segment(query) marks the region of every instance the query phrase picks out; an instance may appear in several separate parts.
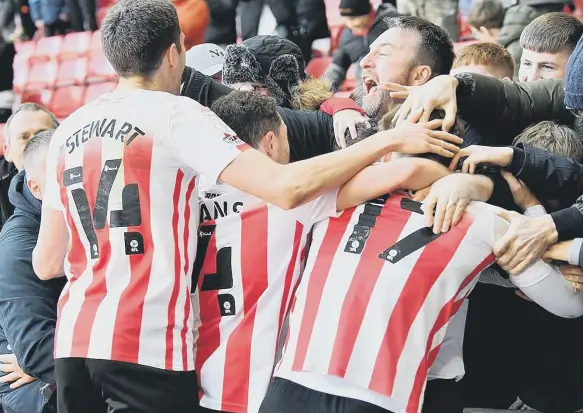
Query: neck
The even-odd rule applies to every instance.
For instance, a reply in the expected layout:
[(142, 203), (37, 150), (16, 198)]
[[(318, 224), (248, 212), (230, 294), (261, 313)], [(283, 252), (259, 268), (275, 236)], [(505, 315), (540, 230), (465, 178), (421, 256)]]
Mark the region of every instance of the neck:
[(168, 92), (168, 88), (165, 86), (158, 76), (154, 76), (150, 78), (143, 77), (139, 76), (135, 76), (131, 77), (125, 78), (120, 78), (119, 81), (118, 87), (116, 88), (116, 92), (121, 93), (128, 92), (136, 90), (144, 90), (157, 91)]

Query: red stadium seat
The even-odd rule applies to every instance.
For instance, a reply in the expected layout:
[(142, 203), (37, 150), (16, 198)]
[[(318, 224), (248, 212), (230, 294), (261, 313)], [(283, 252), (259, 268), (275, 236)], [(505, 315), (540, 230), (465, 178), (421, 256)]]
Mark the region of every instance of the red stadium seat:
[(59, 59), (63, 60), (67, 59), (71, 59), (83, 56), (87, 56), (89, 53), (93, 34), (90, 32), (76, 32), (67, 34), (64, 38), (61, 50), (59, 55)]
[(39, 39), (33, 53), (30, 57), (30, 62), (42, 61), (54, 59), (58, 56), (62, 46), (63, 40), (63, 36), (55, 36), (51, 37), (44, 37)]
[(13, 64), (14, 72), (13, 87), (15, 92), (18, 93), (22, 92), (24, 90), (27, 83), (28, 82), (29, 70), (28, 60), (24, 58), (20, 58), (17, 54)]
[(117, 86), (117, 82), (106, 82), (104, 83), (98, 83), (92, 84), (87, 87), (84, 99), (84, 105), (94, 100), (100, 96), (106, 93), (112, 92)]
[(310, 76), (314, 78), (318, 78), (322, 76), (325, 72), (329, 65), (332, 59), (329, 57), (317, 57), (312, 59), (311, 59), (306, 68), (306, 73), (310, 75)]
[(89, 62), (88, 74), (86, 79), (88, 83), (101, 82), (105, 82), (115, 80), (117, 80), (117, 76), (113, 68), (102, 52), (97, 52), (91, 55)]
[(55, 87), (60, 87), (74, 85), (80, 85), (84, 84), (88, 71), (88, 58), (79, 58), (72, 60), (65, 60), (60, 63), (56, 82), (55, 83)]
[(85, 86), (71, 86), (69, 87), (59, 88), (54, 91), (51, 102), (48, 109), (58, 118), (65, 118), (83, 105), (83, 101), (85, 90)]
[(38, 90), (49, 89), (53, 87), (57, 78), (58, 64), (56, 61), (48, 61), (44, 62), (38, 62), (31, 65), (27, 83), (26, 82), (25, 90)]
[(27, 61), (33, 54), (35, 50), (36, 45), (36, 41), (29, 41), (25, 42), (19, 42), (15, 43), (15, 48), (17, 52), (17, 58), (20, 59)]
[(52, 95), (53, 94), (52, 90), (30, 90), (28, 91), (24, 91), (20, 98), (20, 103), (36, 103), (40, 105), (48, 108), (51, 101)]
[(98, 27), (100, 27), (106, 15), (110, 8), (111, 7), (100, 7), (97, 11), (97, 16), (96, 14)]
[(96, 30), (98, 31), (93, 32), (90, 45), (90, 52), (93, 53), (97, 51), (102, 51), (101, 34), (100, 30)]

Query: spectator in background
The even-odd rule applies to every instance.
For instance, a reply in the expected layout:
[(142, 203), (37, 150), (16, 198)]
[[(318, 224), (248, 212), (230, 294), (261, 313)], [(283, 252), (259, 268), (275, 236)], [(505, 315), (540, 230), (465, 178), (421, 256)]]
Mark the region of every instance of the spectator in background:
[(10, 200), (16, 207), (14, 214), (6, 224), (0, 236), (0, 282), (3, 286), (0, 290), (0, 368), (5, 374), (0, 379), (0, 400), (5, 413), (41, 413), (56, 412), (55, 399), (51, 397), (54, 387), (53, 339), (57, 316), (57, 302), (65, 282), (65, 277), (45, 282), (41, 281), (34, 272), (32, 265), (32, 252), (37, 240), (40, 226), (42, 201), (45, 185), (45, 164), (49, 143), (54, 131), (48, 130), (35, 135), (27, 144), (24, 153), (25, 170), (19, 172), (12, 182), (10, 190)]
[(500, 45), (494, 43), (485, 42), (481, 43), (477, 43), (467, 46), (460, 50), (455, 59), (453, 64), (453, 68), (450, 74), (455, 75), (459, 73), (476, 73), (500, 79), (509, 79), (513, 78), (514, 70), (514, 63), (512, 58), (508, 51)]
[(550, 79), (554, 78), (563, 79), (565, 75), (566, 65), (571, 54), (582, 35), (583, 27), (582, 22), (576, 18), (563, 12), (556, 12), (542, 15), (530, 23), (523, 31), (520, 38), (520, 45), (522, 49), (521, 61), (518, 76), (520, 82), (534, 81), (540, 79)]
[(181, 29), (185, 37), (184, 43), (186, 48), (189, 49), (196, 45), (204, 43), (205, 39), (205, 32), (210, 20), (210, 15), (209, 8), (205, 0), (172, 0), (173, 5), (176, 7), (179, 18)]
[(39, 31), (44, 28), (44, 35), (48, 37), (56, 35), (62, 35), (66, 33), (67, 25), (67, 9), (65, 5), (65, 0), (29, 0), (31, 17)]
[(0, 35), (0, 123), (6, 123), (12, 112), (12, 108), (14, 104), (14, 95), (13, 88), (14, 72), (13, 65), (16, 52), (13, 42), (6, 41), (2, 35)]
[(282, 37), (270, 35), (271, 36), (259, 36), (249, 39), (238, 45), (229, 45), (226, 50), (222, 76), (223, 83), (237, 90), (245, 90), (273, 97), (279, 106), (296, 109), (315, 110), (326, 100), (332, 97), (328, 82), (318, 79), (311, 79), (305, 72), (305, 64), (301, 50), (295, 43)]
[(8, 192), (11, 180), (17, 172), (23, 169), (24, 165), (23, 155), (25, 147), (30, 138), (40, 131), (51, 129), (55, 129), (59, 124), (53, 114), (41, 106), (34, 103), (26, 103), (19, 106), (7, 121), (4, 131), (4, 140), (3, 149), (4, 155), (0, 167), (0, 205), (0, 230), (4, 223), (12, 214), (14, 208), (8, 199)]
[(93, 31), (97, 30), (96, 5), (96, 0), (67, 0), (66, 4), (68, 9), (70, 24), (71, 28), (75, 31), (82, 31), (86, 30)]
[(505, 47), (512, 57), (515, 65), (515, 76), (519, 67), (521, 55), (521, 49), (519, 41), (522, 32), (525, 27), (538, 16), (538, 12), (533, 8), (522, 4), (511, 7), (505, 11), (502, 3), (498, 0), (481, 0), (473, 5), (469, 14), (468, 21), (473, 34), (478, 40), (496, 43), (498, 43)]
[(453, 41), (457, 41), (459, 37), (458, 16), (458, 10), (459, 4), (458, 0), (397, 0), (397, 9), (400, 14), (417, 16), (422, 18), (443, 28), (450, 36)]
[(203, 74), (204, 75), (212, 77), (216, 81), (221, 82), (222, 76), (223, 63), (225, 58), (225, 50), (215, 44), (207, 43), (204, 44), (196, 45), (186, 52), (186, 66), (187, 66)]
[[(336, 91), (339, 89), (346, 77), (347, 71), (352, 64), (358, 64), (361, 59), (369, 52), (369, 45), (385, 30), (384, 19), (398, 16), (396, 8), (390, 4), (380, 4), (377, 11), (373, 11), (369, 0), (341, 0), (339, 10), (344, 22), (347, 27), (343, 31), (340, 38), (338, 47), (333, 54), (332, 61), (326, 72), (325, 77), (331, 82), (331, 90)], [(361, 77), (360, 68), (357, 68), (356, 79)]]

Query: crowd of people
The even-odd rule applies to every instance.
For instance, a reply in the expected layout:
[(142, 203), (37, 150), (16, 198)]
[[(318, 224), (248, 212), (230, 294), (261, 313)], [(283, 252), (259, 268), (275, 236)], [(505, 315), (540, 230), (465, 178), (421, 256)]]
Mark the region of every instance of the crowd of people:
[[(306, 30), (302, 42), (287, 33), (251, 36), (240, 42), (188, 44), (180, 11), (188, 2), (161, 0), (120, 0), (109, 10), (101, 26), (102, 49), (119, 77), (118, 87), (61, 120), (35, 102), (0, 110), (7, 117), (0, 171), (0, 413), (206, 412), (245, 413), (493, 413), (500, 412), (577, 413), (583, 409), (583, 286), (582, 265), (583, 57), (582, 22), (547, 2), (507, 6), (496, 0), (475, 0), (467, 17), (477, 41), (455, 53), (450, 31), (387, 1), (373, 7), (368, 0), (341, 0), (339, 11), (346, 25), (331, 63), (320, 79), (307, 74)], [(357, 86), (349, 98), (337, 95), (352, 64), (358, 65)]]

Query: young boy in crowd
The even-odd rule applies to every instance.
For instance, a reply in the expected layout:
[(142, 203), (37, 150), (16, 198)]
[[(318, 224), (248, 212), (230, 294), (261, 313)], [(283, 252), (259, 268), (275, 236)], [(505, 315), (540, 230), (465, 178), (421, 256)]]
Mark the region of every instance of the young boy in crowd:
[(522, 49), (521, 61), (518, 75), (521, 82), (532, 81), (540, 79), (564, 78), (566, 65), (571, 54), (582, 35), (583, 29), (582, 22), (576, 18), (565, 13), (558, 12), (545, 14), (532, 21), (523, 31), (520, 38), (520, 45)]
[(513, 59), (515, 66), (515, 74), (516, 76), (521, 56), (521, 48), (519, 42), (520, 36), (525, 27), (539, 15), (539, 12), (533, 7), (523, 4), (513, 6), (506, 10), (500, 0), (480, 0), (474, 4), (471, 9), (467, 20), (470, 26), (474, 37), (480, 41), (487, 42), (497, 43), (501, 45), (509, 52)]
[(453, 64), (453, 68), (450, 74), (455, 75), (462, 72), (480, 74), (503, 80), (513, 78), (514, 70), (514, 64), (513, 59), (507, 50), (500, 45), (493, 43), (483, 42), (473, 44), (465, 47), (459, 52)]

